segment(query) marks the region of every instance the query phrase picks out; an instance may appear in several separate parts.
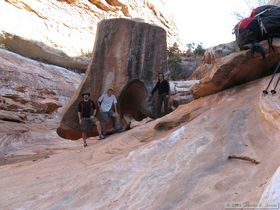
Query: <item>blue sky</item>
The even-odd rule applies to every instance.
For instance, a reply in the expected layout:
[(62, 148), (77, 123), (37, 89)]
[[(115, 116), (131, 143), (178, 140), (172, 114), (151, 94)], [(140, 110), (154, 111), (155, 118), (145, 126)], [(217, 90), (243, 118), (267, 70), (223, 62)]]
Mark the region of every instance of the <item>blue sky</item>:
[(250, 9), (244, 0), (176, 0), (171, 0), (167, 3), (170, 13), (172, 14), (179, 31), (180, 36), (183, 43), (189, 43), (193, 42), (197, 43), (201, 42), (205, 48), (223, 43), (226, 43), (235, 40), (235, 36), (231, 33), (234, 26), (238, 23), (238, 19), (232, 14), (235, 12), (239, 12), (246, 16), (250, 14)]

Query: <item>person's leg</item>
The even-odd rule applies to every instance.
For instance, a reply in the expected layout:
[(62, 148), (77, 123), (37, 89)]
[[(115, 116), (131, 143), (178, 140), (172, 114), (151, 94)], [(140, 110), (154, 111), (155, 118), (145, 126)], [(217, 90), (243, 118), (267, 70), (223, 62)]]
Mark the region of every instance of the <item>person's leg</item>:
[(84, 145), (85, 148), (87, 145), (86, 138), (87, 140), (86, 132), (82, 132), (82, 136)]
[(165, 116), (168, 112), (168, 99), (166, 95), (163, 96), (164, 110), (164, 114)]
[(106, 123), (108, 116), (107, 112), (101, 112), (100, 114), (101, 118), (101, 122), (100, 123), (101, 127), (101, 131), (104, 136), (106, 133)]
[(101, 123), (98, 121), (95, 122), (99, 136), (100, 139), (104, 139), (106, 137), (102, 134)]
[(82, 136), (84, 145), (85, 148), (87, 145), (87, 141), (86, 143), (87, 135), (86, 134), (88, 127), (89, 122), (85, 119), (83, 119), (81, 124), (80, 127), (82, 132)]
[(101, 127), (101, 123), (99, 121), (95, 121), (97, 122), (95, 123), (97, 128), (98, 134), (101, 135), (102, 134), (101, 131), (102, 133)]
[(104, 139), (104, 137), (102, 133), (101, 124), (99, 120), (95, 117), (92, 117), (91, 119), (91, 123), (95, 125), (96, 125), (96, 126), (98, 133), (100, 139)]
[(118, 130), (120, 127), (120, 119), (118, 114), (112, 110), (111, 109), (108, 113), (109, 116), (112, 120), (112, 126), (114, 130)]
[(163, 99), (162, 95), (160, 95), (159, 94), (158, 99), (157, 103), (158, 101), (157, 106), (157, 116), (158, 118), (161, 117), (161, 111), (162, 107)]

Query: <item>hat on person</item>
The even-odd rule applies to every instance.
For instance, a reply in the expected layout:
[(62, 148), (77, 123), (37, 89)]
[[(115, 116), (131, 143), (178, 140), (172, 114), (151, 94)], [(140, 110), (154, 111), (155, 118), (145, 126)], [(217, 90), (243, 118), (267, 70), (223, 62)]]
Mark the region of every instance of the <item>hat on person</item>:
[(85, 92), (81, 94), (83, 98), (84, 95), (86, 95), (90, 96), (90, 93), (89, 92)]
[(108, 90), (110, 90), (114, 91), (114, 88), (113, 87), (109, 87)]

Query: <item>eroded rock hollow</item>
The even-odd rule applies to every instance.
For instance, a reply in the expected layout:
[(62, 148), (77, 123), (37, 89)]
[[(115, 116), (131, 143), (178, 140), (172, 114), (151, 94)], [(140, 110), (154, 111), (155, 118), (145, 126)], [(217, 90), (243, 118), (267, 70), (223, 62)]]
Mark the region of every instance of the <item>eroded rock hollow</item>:
[[(61, 137), (69, 139), (77, 139), (81, 137), (79, 129), (77, 111), (77, 106), (81, 98), (81, 93), (86, 91), (90, 92), (92, 100), (96, 102), (98, 98), (102, 93), (106, 92), (109, 87), (113, 86), (115, 94), (119, 99), (119, 110), (120, 114), (127, 112), (139, 120), (147, 116), (152, 116), (152, 108), (148, 102), (148, 96), (156, 80), (158, 72), (166, 72), (167, 68), (167, 53), (166, 34), (165, 30), (160, 27), (146, 23), (138, 22), (126, 19), (119, 18), (104, 20), (98, 24), (93, 56), (83, 81), (66, 108), (57, 132)], [(96, 131), (93, 130), (89, 135), (96, 135)]]

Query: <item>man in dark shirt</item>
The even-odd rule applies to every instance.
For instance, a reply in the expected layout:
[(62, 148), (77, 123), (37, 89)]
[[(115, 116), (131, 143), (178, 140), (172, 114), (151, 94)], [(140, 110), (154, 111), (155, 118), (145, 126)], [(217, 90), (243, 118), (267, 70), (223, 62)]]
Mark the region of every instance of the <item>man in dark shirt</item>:
[(87, 140), (87, 131), (90, 124), (94, 124), (97, 126), (97, 130), (99, 134), (99, 139), (104, 139), (104, 137), (101, 132), (101, 127), (100, 123), (96, 117), (95, 118), (96, 113), (96, 109), (95, 105), (93, 101), (89, 99), (90, 93), (89, 93), (85, 92), (87, 93), (82, 93), (83, 101), (80, 102), (78, 106), (78, 113), (80, 128), (82, 132), (82, 136), (84, 143), (84, 147), (88, 146), (87, 145), (86, 138)]
[(158, 76), (158, 81), (156, 85), (153, 89), (152, 92), (152, 96), (156, 90), (158, 91), (158, 95), (157, 112), (157, 116), (159, 117), (161, 116), (161, 112), (162, 104), (164, 104), (164, 115), (167, 114), (168, 110), (168, 102), (170, 87), (169, 88), (169, 83), (168, 81), (164, 79), (164, 75), (161, 73), (159, 73)]

